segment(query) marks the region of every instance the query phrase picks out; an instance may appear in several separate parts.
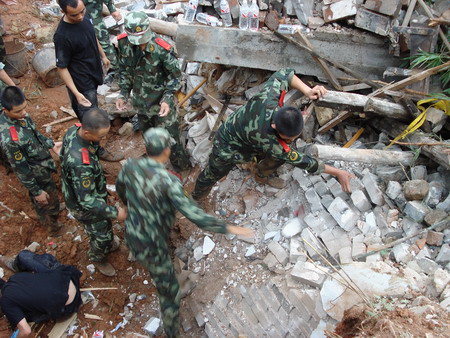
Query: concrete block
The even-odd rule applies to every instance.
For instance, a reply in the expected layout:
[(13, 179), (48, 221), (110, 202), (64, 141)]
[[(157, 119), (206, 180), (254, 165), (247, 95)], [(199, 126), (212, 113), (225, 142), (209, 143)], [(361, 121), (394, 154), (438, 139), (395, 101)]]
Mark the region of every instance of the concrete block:
[(425, 204), (427, 204), (429, 207), (434, 208), (438, 205), (442, 197), (444, 191), (444, 187), (443, 186), (440, 182), (436, 181), (433, 181), (429, 183), (429, 190), (424, 200)]
[(441, 248), (438, 255), (435, 260), (437, 263), (446, 264), (450, 262), (450, 245), (448, 244), (444, 244)]
[(384, 204), (384, 198), (382, 193), (377, 184), (376, 180), (376, 176), (370, 173), (368, 173), (363, 177), (362, 181), (370, 198), (372, 202), (373, 203), (380, 206)]
[(340, 264), (348, 264), (353, 262), (352, 255), (352, 247), (350, 246), (342, 248), (338, 251), (339, 257)]
[(323, 210), (323, 207), (321, 203), (320, 198), (316, 192), (313, 188), (309, 188), (311, 189), (306, 190), (305, 195), (306, 198), (310, 204), (311, 210), (312, 212), (319, 211)]
[(448, 213), (444, 211), (438, 209), (434, 209), (427, 213), (425, 217), (424, 218), (425, 223), (430, 226), (445, 219), (447, 217)]
[(289, 261), (292, 263), (296, 263), (300, 258), (304, 258), (302, 260), (306, 261), (306, 256), (303, 252), (303, 242), (296, 238), (292, 238), (291, 237), (290, 242)]
[(329, 190), (327, 184), (323, 181), (314, 184), (314, 188), (317, 194), (321, 197), (322, 197), (329, 193)]
[(161, 320), (160, 319), (155, 317), (151, 317), (146, 323), (144, 326), (144, 329), (148, 334), (153, 335), (159, 335), (161, 334), (163, 329)]
[[(323, 255), (327, 255), (326, 254), (325, 250), (320, 242), (311, 232), (312, 231), (307, 228), (306, 228), (301, 232), (301, 237), (306, 241), (305, 246), (309, 256), (314, 260), (320, 259), (320, 257), (318, 253), (313, 249), (309, 246), (313, 246), (317, 251)], [(308, 243), (311, 245), (308, 245), (307, 243)]]
[(429, 188), (429, 184), (427, 181), (423, 180), (412, 180), (404, 183), (403, 190), (404, 195), (407, 200), (423, 200), (426, 196), (428, 194)]
[(364, 7), (370, 10), (384, 14), (389, 16), (393, 16), (397, 14), (400, 8), (401, 4), (401, 0), (366, 0), (364, 4)]
[(380, 253), (376, 253), (366, 257), (365, 262), (368, 263), (372, 263), (377, 262), (382, 260), (381, 254)]
[(385, 192), (387, 196), (394, 200), (397, 198), (402, 191), (402, 187), (400, 183), (396, 181), (389, 181)]
[(331, 4), (323, 6), (323, 17), (325, 22), (332, 22), (349, 17), (356, 15), (357, 11), (355, 0), (342, 0), (340, 1), (331, 3)]
[(411, 246), (405, 243), (401, 243), (393, 247), (392, 251), (394, 255), (395, 259), (398, 263), (402, 263), (406, 264), (412, 260), (412, 254), (409, 248)]
[(278, 242), (274, 241), (273, 241), (268, 244), (268, 248), (278, 261), (280, 263), (284, 266), (288, 262), (289, 258), (289, 256), (287, 252), (285, 250)]
[(351, 195), (351, 199), (353, 203), (361, 212), (365, 212), (371, 209), (371, 204), (367, 198), (363, 191), (359, 190), (355, 190), (357, 191), (353, 191)]
[(298, 19), (303, 25), (307, 25), (308, 23), (308, 18), (313, 16), (314, 4), (315, 6), (314, 1), (306, 0), (291, 0), (294, 8), (294, 10)]
[(415, 261), (420, 268), (422, 272), (423, 272), (428, 275), (432, 275), (434, 274), (436, 270), (440, 268), (440, 265), (432, 260), (432, 259), (425, 257), (423, 258), (415, 259)]
[(328, 228), (330, 229), (336, 226), (337, 224), (335, 220), (327, 211), (324, 210), (320, 212), (313, 214), (311, 213), (305, 216), (304, 221), (307, 225), (311, 227), (315, 233), (320, 233), (324, 231), (324, 230)]
[(411, 176), (411, 180), (427, 180), (427, 170), (426, 166), (422, 165), (416, 165), (418, 166), (411, 167), (410, 172)]
[(334, 197), (332, 195), (328, 194), (326, 195), (324, 195), (321, 200), (322, 205), (328, 210), (329, 206), (330, 206), (334, 199)]
[(373, 12), (362, 7), (360, 7), (357, 12), (355, 19), (355, 26), (382, 36), (387, 36), (389, 32), (390, 25), (391, 19), (387, 16)]
[(275, 256), (271, 253), (269, 253), (264, 259), (263, 261), (267, 266), (270, 271), (274, 271), (276, 267), (277, 264), (279, 263)]
[(306, 191), (307, 189), (313, 185), (309, 177), (305, 173), (305, 171), (296, 167), (296, 168), (293, 169), (292, 174), (292, 178), (297, 181), (302, 189), (302, 190)]
[(438, 203), (437, 207), (436, 205), (436, 209), (441, 210), (446, 212), (450, 212), (450, 194), (448, 194), (448, 195), (444, 201), (440, 203)]
[(331, 215), (343, 229), (347, 231), (351, 231), (355, 227), (359, 217), (342, 198), (338, 197), (332, 202), (329, 208), (329, 211)]
[(353, 242), (352, 245), (352, 253), (351, 251), (352, 259), (355, 260), (356, 260), (358, 255), (359, 256), (365, 254), (367, 249), (365, 244), (363, 243), (357, 242)]
[(411, 201), (406, 204), (406, 205), (403, 212), (404, 212), (406, 216), (410, 217), (413, 220), (419, 223), (423, 221), (425, 216), (430, 210), (427, 206), (418, 201)]
[(444, 234), (443, 232), (430, 231), (429, 230), (427, 234), (426, 243), (429, 245), (436, 246), (440, 246), (443, 244)]
[(335, 198), (337, 197), (341, 197), (342, 199), (347, 200), (348, 198), (348, 194), (343, 191), (341, 186), (339, 182), (333, 177), (327, 183), (327, 185), (330, 191)]

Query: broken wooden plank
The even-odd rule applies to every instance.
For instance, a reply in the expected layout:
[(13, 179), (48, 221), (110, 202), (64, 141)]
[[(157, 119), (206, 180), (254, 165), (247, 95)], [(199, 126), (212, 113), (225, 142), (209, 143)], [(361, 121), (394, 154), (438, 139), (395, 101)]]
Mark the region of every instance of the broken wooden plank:
[(342, 122), (354, 114), (350, 111), (343, 111), (345, 112), (341, 112), (338, 116), (331, 120), (319, 129), (318, 132), (319, 135), (323, 134), (328, 131), (335, 126)]
[(87, 319), (98, 320), (103, 320), (103, 318), (97, 315), (92, 314), (84, 313), (84, 317)]
[(80, 288), (81, 293), (82, 292), (87, 291), (94, 291), (111, 290), (116, 290), (119, 288), (115, 287), (95, 287), (91, 288)]
[[(323, 70), (324, 74), (330, 82), (333, 87), (337, 90), (342, 91), (343, 89), (341, 85), (337, 79), (332, 71), (331, 71), (326, 62), (319, 57), (312, 55), (312, 57), (317, 63), (322, 70)], [(313, 46), (307, 37), (302, 32), (298, 31), (297, 32), (297, 36), (301, 39), (303, 43), (313, 51), (316, 53), (316, 52)]]
[(354, 143), (362, 134), (365, 130), (365, 128), (360, 128), (353, 136), (343, 147), (344, 148), (350, 148)]
[(411, 116), (408, 112), (402, 105), (384, 100), (375, 98), (372, 99), (369, 106), (365, 109), (366, 105), (368, 104), (369, 98), (368, 96), (352, 93), (348, 93), (332, 91), (328, 91), (326, 94), (316, 101), (316, 106), (328, 107), (342, 111), (347, 110), (354, 112), (371, 112), (375, 114), (401, 120), (409, 120)]
[(387, 90), (396, 91), (400, 90), (413, 83), (418, 82), (426, 78), (445, 70), (445, 68), (450, 67), (450, 60), (444, 64), (428, 69), (413, 75), (405, 79), (389, 85), (380, 88), (368, 96), (374, 97), (379, 95)]
[[(445, 152), (449, 147), (441, 146), (435, 146), (424, 146), (420, 147), (422, 154), (428, 157), (432, 160), (438, 163), (447, 169), (450, 169), (450, 153)], [(381, 119), (374, 119), (370, 122), (372, 126), (384, 132), (392, 138), (394, 138), (402, 133), (408, 126), (397, 121), (386, 118)], [(414, 133), (408, 135), (404, 139), (411, 143), (421, 143), (425, 144), (427, 143), (432, 144), (437, 142), (435, 140), (427, 136), (419, 131), (415, 131)]]
[(311, 146), (307, 149), (307, 153), (322, 160), (327, 160), (359, 162), (369, 163), (381, 165), (397, 165), (401, 164), (405, 166), (409, 166), (413, 163), (414, 155), (412, 152), (395, 151), (390, 151), (370, 149), (359, 149), (343, 148), (316, 144)]
[(180, 107), (193, 95), (206, 83), (207, 79), (208, 78), (204, 78), (201, 82), (186, 95), (177, 105), (177, 107)]
[(77, 315), (78, 314), (74, 313), (62, 321), (57, 321), (56, 323), (48, 335), (48, 338), (60, 338), (64, 333), (72, 322), (76, 319)]
[(396, 26), (392, 26), (392, 31), (396, 33), (409, 34), (421, 35), (426, 36), (432, 35), (435, 33), (435, 29), (431, 28), (421, 27), (408, 27)]
[(49, 123), (43, 125), (44, 129), (46, 127), (55, 125), (61, 123), (69, 121), (75, 119), (77, 119), (77, 117), (69, 116), (67, 117), (53, 121)]
[(411, 0), (408, 6), (408, 8), (401, 26), (403, 27), (407, 27), (411, 18), (417, 2), (417, 0)]

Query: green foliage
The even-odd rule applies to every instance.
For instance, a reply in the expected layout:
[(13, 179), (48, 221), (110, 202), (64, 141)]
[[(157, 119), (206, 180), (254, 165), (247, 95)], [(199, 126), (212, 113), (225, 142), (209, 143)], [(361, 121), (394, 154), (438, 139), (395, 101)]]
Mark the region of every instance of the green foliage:
[[(410, 61), (410, 68), (423, 68), (427, 69), (435, 67), (443, 64), (450, 61), (450, 55), (447, 53), (434, 53), (422, 51), (419, 51), (419, 53), (413, 56), (407, 57)], [(444, 68), (441, 73), (440, 79), (443, 87), (446, 87), (450, 82), (450, 66)], [(450, 88), (447, 88), (444, 92), (450, 95)]]

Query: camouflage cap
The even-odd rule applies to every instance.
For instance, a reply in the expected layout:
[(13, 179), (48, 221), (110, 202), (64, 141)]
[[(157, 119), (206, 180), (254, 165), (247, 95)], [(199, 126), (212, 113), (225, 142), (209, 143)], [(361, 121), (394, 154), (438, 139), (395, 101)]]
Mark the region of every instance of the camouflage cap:
[(160, 154), (166, 148), (170, 147), (175, 144), (174, 140), (166, 129), (162, 128), (150, 128), (145, 132), (143, 136), (146, 147), (147, 153), (151, 156), (156, 156)]
[(147, 15), (143, 12), (129, 12), (125, 17), (125, 30), (128, 36), (129, 42), (135, 45), (139, 45), (147, 43), (152, 38), (153, 34), (150, 28), (150, 21)]

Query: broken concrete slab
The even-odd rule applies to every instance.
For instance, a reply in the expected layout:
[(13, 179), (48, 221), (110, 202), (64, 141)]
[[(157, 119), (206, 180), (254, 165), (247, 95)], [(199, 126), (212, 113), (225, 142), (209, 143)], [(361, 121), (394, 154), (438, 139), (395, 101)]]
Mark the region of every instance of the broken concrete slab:
[[(235, 28), (221, 28), (205, 26), (178, 24), (176, 44), (179, 56), (187, 60), (201, 62), (230, 65), (276, 71), (284, 67), (294, 68), (297, 73), (314, 76), (323, 77), (322, 70), (307, 52), (283, 40), (276, 38), (269, 32), (258, 32), (246, 31)], [(382, 80), (382, 75), (387, 66), (398, 66), (402, 62), (387, 53), (384, 39), (364, 33), (356, 35), (352, 32), (316, 32), (310, 39), (318, 54), (339, 63), (344, 64), (368, 78), (378, 77)], [(280, 58), (277, 53), (282, 49), (284, 57)], [(335, 76), (344, 76), (342, 72), (336, 71)], [(242, 57), (242, 55), (252, 55), (251, 59)]]
[(390, 16), (394, 16), (398, 14), (399, 11), (402, 4), (402, 0), (366, 0), (363, 6), (368, 9), (376, 12)]
[(383, 36), (387, 36), (390, 31), (390, 27), (391, 19), (387, 16), (371, 11), (361, 7), (358, 10), (355, 19), (355, 26), (377, 34)]

